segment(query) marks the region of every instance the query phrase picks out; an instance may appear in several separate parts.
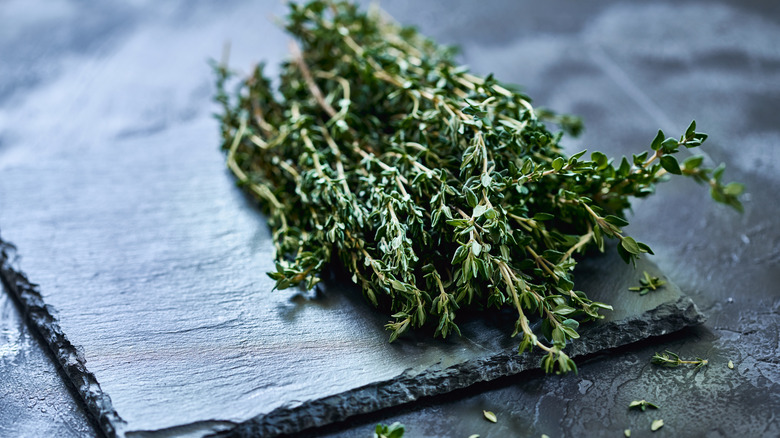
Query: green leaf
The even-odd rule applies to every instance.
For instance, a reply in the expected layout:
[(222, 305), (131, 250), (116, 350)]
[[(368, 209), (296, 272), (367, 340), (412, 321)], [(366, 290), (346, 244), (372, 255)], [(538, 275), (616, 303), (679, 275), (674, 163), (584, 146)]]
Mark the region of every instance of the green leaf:
[(552, 166), (555, 171), (560, 171), (563, 167), (565, 162), (563, 158), (562, 157), (558, 157), (552, 162)]
[(481, 183), (484, 188), (489, 188), (491, 185), (493, 180), (490, 174), (486, 173), (481, 176)]
[(557, 286), (560, 290), (565, 291), (569, 291), (573, 289), (574, 285), (574, 284), (570, 279), (565, 276), (559, 276), (558, 284)]
[(633, 409), (635, 408), (644, 411), (648, 408), (656, 409), (660, 409), (659, 408), (656, 404), (648, 402), (649, 401), (643, 400), (635, 400), (629, 403), (629, 409)]
[(587, 151), (588, 150), (583, 150), (577, 153), (576, 153), (569, 157), (569, 163), (573, 163), (575, 162), (584, 155)]
[(567, 319), (563, 321), (562, 320), (562, 324), (567, 327), (569, 327), (575, 330), (579, 328), (579, 322), (573, 319)]
[(625, 236), (621, 242), (621, 247), (625, 249), (629, 253), (634, 255), (638, 255), (643, 252), (635, 240), (629, 236)]
[(447, 224), (457, 228), (463, 228), (467, 226), (471, 222), (467, 219), (451, 219), (446, 221)]
[(535, 163), (529, 158), (524, 161), (522, 168), (522, 174), (527, 175), (533, 172), (535, 168)]
[(629, 222), (622, 218), (612, 215), (608, 215), (604, 217), (605, 221), (613, 225), (615, 225), (619, 227), (624, 227), (629, 225)]
[(651, 144), (651, 148), (652, 150), (656, 150), (660, 149), (661, 145), (663, 142), (665, 137), (663, 131), (659, 130), (656, 136), (652, 142)]
[(604, 239), (602, 233), (601, 228), (597, 226), (593, 230), (594, 235), (594, 239), (598, 248), (599, 248), (599, 251), (604, 252)]
[(540, 213), (535, 213), (533, 217), (533, 220), (538, 221), (546, 221), (554, 219), (555, 217), (554, 215), (549, 213), (539, 212)]
[(561, 346), (561, 347), (565, 346), (566, 342), (566, 337), (562, 329), (562, 327), (558, 327), (553, 330), (552, 331), (552, 339), (551, 339), (553, 343)]
[(682, 173), (678, 162), (674, 156), (670, 155), (663, 155), (660, 159), (661, 166), (670, 173), (678, 175)]
[(596, 165), (597, 170), (602, 170), (607, 167), (608, 163), (608, 158), (605, 154), (601, 152), (596, 151), (591, 154), (591, 159)]
[(570, 306), (566, 305), (558, 305), (553, 311), (553, 313), (564, 316), (569, 315), (578, 311), (574, 308)]
[(485, 419), (493, 423), (495, 423), (497, 422), (497, 418), (495, 414), (491, 411), (483, 410), (483, 415)]
[(669, 137), (661, 143), (661, 149), (666, 153), (671, 153), (675, 151), (679, 144), (678, 140), (674, 138), (670, 137)]
[(636, 242), (642, 252), (652, 254), (650, 255), (654, 255), (654, 253), (650, 247), (646, 244), (641, 242)]
[(621, 163), (618, 169), (617, 170), (618, 175), (622, 177), (624, 177), (628, 176), (631, 170), (631, 166), (627, 158), (623, 157), (621, 161)]
[(568, 326), (562, 325), (564, 326), (558, 327), (571, 339), (579, 339), (580, 336), (576, 330)]
[(692, 170), (698, 168), (702, 163), (705, 157), (701, 156), (692, 156), (687, 158), (683, 161), (683, 165), (682, 167), (687, 170)]
[(389, 428), (389, 433), (386, 438), (402, 438), (404, 434), (405, 430), (405, 426), (398, 422), (394, 422)]
[(483, 246), (476, 241), (473, 241), (471, 247), (471, 252), (474, 254), (475, 258), (479, 256), (482, 250)]
[(394, 289), (400, 291), (406, 291), (406, 286), (402, 283), (398, 281), (393, 279), (394, 280), (390, 280), (390, 283), (393, 288)]
[(477, 206), (478, 202), (478, 199), (476, 195), (469, 187), (465, 186), (464, 187), (464, 191), (468, 205), (473, 208)]
[(460, 246), (455, 252), (452, 259), (451, 264), (454, 265), (459, 264), (467, 257), (468, 253), (466, 247), (467, 246)]
[(713, 177), (716, 181), (720, 180), (724, 172), (726, 167), (725, 164), (722, 163), (716, 167), (713, 171)]
[(694, 134), (695, 134), (696, 124), (695, 120), (694, 119), (686, 130), (685, 134), (685, 138), (693, 138)]
[(732, 183), (727, 184), (723, 189), (724, 194), (731, 196), (737, 196), (743, 193), (745, 188), (743, 184), (735, 182), (730, 182)]
[(663, 419), (659, 419), (654, 421), (653, 421), (651, 425), (651, 431), (655, 432), (656, 431), (660, 429), (660, 428), (664, 426), (664, 422)]

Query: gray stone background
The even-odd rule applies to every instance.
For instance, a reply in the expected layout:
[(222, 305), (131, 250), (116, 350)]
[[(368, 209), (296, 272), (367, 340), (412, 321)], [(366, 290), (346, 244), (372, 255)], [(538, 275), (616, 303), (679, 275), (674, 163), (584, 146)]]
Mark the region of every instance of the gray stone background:
[[(667, 425), (655, 434), (666, 436), (775, 436), (780, 435), (778, 349), (780, 234), (778, 226), (780, 66), (780, 6), (774, 2), (629, 2), (572, 0), (544, 2), (383, 2), (381, 6), (402, 23), (414, 24), (441, 42), (462, 46), (462, 60), (475, 70), (523, 85), (538, 105), (584, 116), (587, 130), (581, 138), (567, 142), (572, 151), (597, 148), (615, 156), (643, 150), (660, 127), (671, 134), (680, 133), (694, 117), (702, 130), (710, 134), (705, 151), (713, 162), (727, 162), (727, 177), (748, 185), (743, 216), (709, 201), (703, 188), (690, 181), (674, 180), (658, 188), (659, 196), (635, 204), (630, 233), (653, 247), (659, 267), (710, 316), (705, 326), (580, 361), (580, 374), (560, 377), (526, 373), (308, 432), (302, 435), (366, 437), (377, 422), (403, 421), (412, 437), (461, 436), (617, 436), (629, 427), (635, 436), (649, 435), (649, 421), (662, 417)], [(79, 154), (106, 153), (93, 138), (118, 139), (149, 135), (179, 126), (210, 112), (211, 77), (204, 60), (219, 56), (224, 40), (233, 41), (232, 63), (241, 67), (262, 59), (273, 65), (286, 54), (285, 37), (268, 22), (270, 16), (284, 13), (279, 2), (129, 2), (118, 6), (75, 1), (50, 2), (13, 0), (0, 2), (0, 228), (3, 238), (19, 243), (14, 234), (33, 223), (52, 231), (33, 246), (19, 248), (22, 258), (68, 260), (67, 254), (52, 254), (49, 242), (69, 240), (47, 221), (46, 202), (32, 209), (11, 203), (11, 188), (51, 187), (61, 179), (58, 163)], [(31, 334), (11, 299), (3, 293), (0, 297), (0, 436), (94, 436), (98, 434), (38, 340)], [(658, 369), (649, 365), (649, 356), (663, 348), (710, 359), (710, 366), (702, 371)], [(650, 399), (662, 406), (658, 412), (628, 412), (626, 406), (633, 399)], [(494, 425), (482, 420), (482, 409), (494, 410), (500, 420)], [(217, 141), (216, 124), (201, 131)], [(78, 259), (69, 264), (78, 275)]]

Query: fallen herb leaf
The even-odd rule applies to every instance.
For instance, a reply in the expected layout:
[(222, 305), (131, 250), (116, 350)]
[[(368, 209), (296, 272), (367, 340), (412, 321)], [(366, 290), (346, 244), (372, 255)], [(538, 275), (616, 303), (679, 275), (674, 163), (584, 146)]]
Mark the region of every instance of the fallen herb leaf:
[(696, 365), (695, 369), (699, 369), (709, 364), (707, 359), (696, 358), (695, 360), (683, 360), (676, 354), (668, 350), (663, 353), (656, 353), (651, 359), (651, 363), (666, 367), (677, 367), (684, 364), (689, 365)]
[(656, 405), (645, 400), (635, 400), (629, 403), (629, 409), (631, 409), (635, 408), (640, 409), (644, 411), (649, 407), (655, 409), (656, 409), (660, 408)]
[(629, 438), (631, 435), (631, 429), (625, 429), (624, 432), (624, 436), (627, 438)]
[(653, 421), (651, 425), (651, 431), (655, 432), (656, 431), (665, 425), (663, 419), (659, 419), (654, 421)]
[(730, 359), (727, 365), (729, 369), (734, 369), (734, 365), (732, 361)]
[(495, 414), (493, 412), (484, 410), (483, 411), (484, 418), (493, 423), (495, 423), (497, 422), (497, 418)]
[(376, 425), (374, 434), (374, 438), (402, 438), (405, 432), (405, 426), (399, 422), (395, 422), (389, 426), (380, 423)]
[(639, 280), (640, 286), (629, 287), (628, 290), (641, 293), (639, 295), (644, 295), (651, 291), (656, 290), (667, 283), (658, 277), (651, 276), (647, 271), (643, 271), (644, 278)]

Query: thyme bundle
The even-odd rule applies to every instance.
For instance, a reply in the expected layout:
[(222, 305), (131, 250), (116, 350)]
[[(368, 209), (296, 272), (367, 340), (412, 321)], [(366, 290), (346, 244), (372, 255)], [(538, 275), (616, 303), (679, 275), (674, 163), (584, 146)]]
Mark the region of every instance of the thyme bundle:
[(490, 76), (479, 77), (453, 62), (454, 49), (438, 45), (407, 27), (402, 27), (376, 14), (368, 14), (345, 2), (312, 1), (304, 5), (291, 4), (285, 27), (296, 39), (292, 59), (283, 64), (276, 89), (258, 65), (232, 94), (226, 90), (234, 74), (223, 64), (215, 64), (223, 143), (228, 165), (241, 185), (256, 196), (267, 214), (276, 252), (276, 271), (269, 273), (279, 289), (301, 285), (312, 289), (332, 257), (338, 257), (371, 304), (390, 310), (391, 342), (411, 327), (433, 324), (436, 337), (459, 333), (456, 317), (459, 308), (511, 307), (518, 313), (514, 335), (520, 335), (519, 353), (536, 347), (546, 352), (541, 365), (548, 372), (577, 370), (563, 350), (568, 341), (578, 338), (579, 322), (600, 318), (599, 310), (612, 308), (607, 304), (593, 301), (575, 287), (572, 273), (576, 257), (592, 247), (604, 250), (604, 238), (617, 238), (619, 254), (628, 262), (652, 249), (622, 232), (630, 197), (646, 197), (667, 174), (687, 175), (709, 186), (714, 199), (739, 209), (740, 184), (721, 184), (723, 168), (705, 169), (702, 157), (691, 157), (680, 163), (675, 157), (681, 148), (698, 148), (707, 137), (692, 123), (678, 140), (659, 132), (647, 151), (615, 162), (599, 152), (565, 155), (560, 145), (562, 133), (553, 134), (543, 123), (549, 121), (575, 134), (581, 127), (575, 118), (535, 110), (528, 97)]

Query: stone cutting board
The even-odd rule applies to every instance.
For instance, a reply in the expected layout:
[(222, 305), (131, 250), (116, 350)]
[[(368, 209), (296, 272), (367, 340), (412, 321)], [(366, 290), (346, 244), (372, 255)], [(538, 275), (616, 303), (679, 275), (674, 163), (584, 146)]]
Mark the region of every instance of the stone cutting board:
[[(210, 116), (211, 76), (204, 59), (219, 53), (223, 40), (232, 39), (236, 66), (260, 59), (279, 60), (286, 41), (272, 25), (254, 25), (273, 8), (282, 15), (276, 2), (137, 10), (96, 11), (106, 28), (75, 25), (68, 31), (74, 47), (51, 55), (44, 83), (0, 110), (0, 232), (0, 275), (10, 293), (16, 297), (107, 436), (197, 436), (231, 430), (242, 436), (290, 433), (539, 366), (538, 356), (515, 354), (516, 341), (507, 337), (512, 320), (498, 315), (460, 323), (464, 336), (441, 341), (420, 333), (389, 345), (383, 326), (387, 318), (369, 308), (352, 285), (335, 280), (326, 283), (320, 296), (292, 291), (274, 292), (265, 272), (272, 269), (270, 236), (261, 214), (234, 184), (217, 149), (217, 126)], [(578, 288), (616, 307), (607, 319), (591, 326), (569, 352), (575, 357), (670, 332), (702, 320), (694, 305), (672, 285), (642, 298), (625, 290), (646, 270), (657, 274), (657, 268), (645, 260), (634, 270), (610, 255), (580, 268)]]
[[(271, 436), (301, 430), (539, 366), (539, 356), (515, 354), (517, 340), (509, 338), (513, 317), (500, 314), (461, 323), (464, 337), (435, 341), (425, 332), (388, 345), (383, 325), (388, 317), (368, 307), (355, 287), (337, 280), (326, 282), (320, 294), (272, 290), (273, 283), (264, 273), (273, 268), (270, 237), (262, 217), (223, 169), (221, 154), (205, 140), (214, 126), (202, 122), (182, 129), (115, 143), (89, 157), (73, 157), (30, 189), (29, 169), (22, 166), (6, 168), (2, 184), (4, 201), (18, 207), (1, 215), (5, 236), (19, 245), (20, 261), (11, 246), (4, 242), (1, 273), (8, 289), (18, 297), (108, 436), (196, 436), (235, 428), (239, 435)], [(616, 307), (605, 320), (592, 325), (569, 351), (575, 357), (670, 332), (702, 320), (694, 305), (672, 284), (644, 297), (627, 291), (645, 270), (663, 276), (652, 263), (643, 260), (636, 270), (609, 254), (581, 267), (577, 287)], [(121, 171), (98, 170), (102, 162), (113, 161)], [(172, 167), (171, 155), (179, 156), (179, 164)]]

